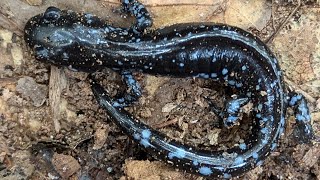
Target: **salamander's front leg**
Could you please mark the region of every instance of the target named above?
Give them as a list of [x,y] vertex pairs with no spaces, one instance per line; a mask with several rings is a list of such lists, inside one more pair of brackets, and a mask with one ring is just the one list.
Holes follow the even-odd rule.
[[135,30],[139,33],[143,32],[145,29],[152,26],[152,20],[149,13],[143,4],[142,4],[136,0],[121,0],[124,12],[132,14],[136,19],[136,22],[133,28]]
[[309,112],[309,108],[308,108],[306,99],[300,94],[294,93],[290,93],[289,96],[289,100],[288,105],[293,108],[295,116],[297,127],[295,128],[295,132],[294,132],[299,139],[300,140],[305,143],[307,143],[311,141],[314,137],[314,136],[311,123],[311,117]]
[[125,94],[121,95],[121,97],[115,100],[113,106],[116,107],[125,107],[131,104],[135,101],[142,95],[141,90],[141,88],[139,84],[130,71],[124,71],[119,73],[122,75],[123,80],[130,91],[129,93],[126,92]]

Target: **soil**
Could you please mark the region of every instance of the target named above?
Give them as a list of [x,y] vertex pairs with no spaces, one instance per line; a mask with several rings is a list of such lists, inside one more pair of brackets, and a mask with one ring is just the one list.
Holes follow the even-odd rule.
[[[92,94],[86,72],[72,72],[66,68],[58,67],[36,61],[23,39],[23,26],[29,18],[44,11],[48,6],[56,6],[62,9],[72,9],[76,11],[91,12],[105,18],[116,26],[130,26],[133,20],[120,12],[120,3],[116,0],[105,1],[101,0],[83,1],[77,0],[69,1],[57,0],[53,2],[37,0],[1,0],[0,5],[0,179],[165,179],[206,179],[174,168],[153,158],[124,134],[120,130],[97,103]],[[154,28],[181,22],[217,22],[231,24],[246,29],[261,38],[275,53],[285,74],[285,81],[289,88],[301,93],[308,99],[312,117],[312,123],[316,136],[311,144],[302,144],[294,134],[295,123],[292,110],[288,111],[285,131],[278,143],[278,147],[266,160],[264,164],[234,179],[320,179],[320,149],[319,145],[320,109],[320,3],[312,0],[290,1],[270,1],[258,0],[254,2],[242,0],[219,0],[215,2],[194,0],[186,1],[177,0],[165,1],[153,0],[144,2],[154,18]],[[231,91],[213,81],[195,78],[177,78],[152,76],[140,73],[133,73],[143,88],[143,96],[126,110],[140,120],[176,140],[203,149],[225,149],[241,143],[250,133],[251,124],[249,112],[244,111],[240,125],[230,129],[221,126],[221,120],[211,111],[210,102],[221,108]],[[122,95],[126,90],[120,75],[108,69],[97,73],[99,80],[112,96]]]

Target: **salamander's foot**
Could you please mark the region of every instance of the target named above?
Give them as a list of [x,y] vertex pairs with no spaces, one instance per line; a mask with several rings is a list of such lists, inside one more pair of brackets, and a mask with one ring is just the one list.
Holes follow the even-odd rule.
[[234,126],[235,125],[239,124],[239,114],[241,110],[241,106],[242,107],[248,103],[249,99],[247,98],[240,98],[238,99],[230,100],[227,104],[226,103],[224,115],[225,115],[224,119],[224,126],[229,128]]
[[241,107],[242,107],[248,103],[249,99],[247,98],[240,98],[238,99],[234,99],[227,102],[225,106],[224,110],[222,110],[218,108],[212,103],[209,100],[210,104],[209,102],[212,111],[220,118],[223,123],[225,127],[230,128],[238,124],[239,124],[239,114],[241,111]]
[[141,92],[141,88],[138,82],[134,77],[131,72],[127,71],[123,71],[119,73],[122,75],[122,78],[126,85],[129,90],[129,92],[126,92],[118,98],[114,100],[114,107],[126,107],[138,100],[138,98],[140,98],[142,94]]
[[130,71],[118,71],[121,75],[124,82],[129,92],[125,92],[124,94],[121,94],[113,100],[113,105],[114,107],[123,108],[128,106],[132,104],[140,98],[142,94],[141,92],[141,88],[138,82],[134,77]]
[[121,0],[124,12],[132,14],[135,17],[136,21],[135,26],[134,24],[133,29],[138,33],[139,33],[143,32],[146,28],[151,27],[153,22],[151,18],[149,13],[143,4],[142,4],[136,0]]
[[[140,96],[142,95],[140,86],[131,73],[132,72],[120,72],[124,81],[126,85],[129,90],[129,92],[125,92],[124,94],[118,95],[121,97],[117,97],[113,99],[109,102],[113,104],[111,105],[118,108],[123,108],[128,106],[137,101]],[[89,78],[91,83],[91,87],[101,91],[102,88],[101,87],[97,82],[95,78],[90,74],[88,77]],[[108,99],[111,99],[105,90],[103,90],[104,92],[102,93],[106,96],[108,96]],[[98,94],[102,94],[101,92]]]
[[294,131],[295,136],[302,142],[305,143],[309,143],[314,137],[313,131],[311,123],[311,117],[309,112],[309,108],[308,108],[306,99],[300,94],[294,93],[290,93],[289,96],[289,100],[288,105],[293,108],[297,125]]
[[130,105],[134,102],[137,101],[137,98],[129,94],[124,94],[126,95],[122,95],[124,96],[120,98],[115,98],[117,99],[113,100],[113,106],[115,107],[122,108],[126,107]]
[[141,89],[141,88],[138,82],[134,77],[131,72],[127,71],[122,71],[124,72],[121,72],[122,77],[125,83],[130,91],[131,95],[137,98],[141,97],[142,94]]

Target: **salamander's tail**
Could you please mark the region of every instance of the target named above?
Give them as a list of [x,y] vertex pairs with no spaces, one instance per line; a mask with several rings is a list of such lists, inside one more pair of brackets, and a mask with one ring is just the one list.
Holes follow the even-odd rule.
[[294,134],[297,138],[300,141],[304,143],[309,143],[314,139],[314,135],[311,123],[311,118],[309,110],[306,99],[300,94],[294,93],[290,93],[289,96],[289,100],[288,105],[293,108],[295,116],[297,126],[294,130]]

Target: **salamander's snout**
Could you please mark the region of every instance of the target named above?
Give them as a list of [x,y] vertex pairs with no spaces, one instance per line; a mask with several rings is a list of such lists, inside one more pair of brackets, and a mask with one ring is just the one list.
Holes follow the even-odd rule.
[[[24,32],[24,36],[25,40],[32,49],[35,45],[39,44],[39,41],[43,41],[46,40],[44,35],[42,34],[47,34],[47,32],[44,32],[44,28],[48,27],[49,30],[49,28],[53,29],[61,20],[63,16],[62,12],[59,8],[53,7],[48,7],[45,13],[39,14],[29,19],[25,26]],[[39,39],[39,35],[40,33],[41,37]]]
[[49,59],[49,55],[50,53],[48,49],[41,46],[37,46],[39,47],[35,47],[34,50],[36,59],[43,61],[44,61],[48,59]]
[[61,16],[61,10],[58,8],[51,6],[50,8],[49,6],[43,15],[43,20],[47,22],[48,23],[57,21]]

